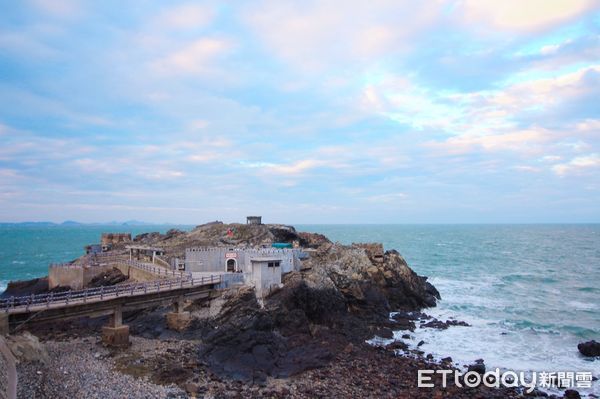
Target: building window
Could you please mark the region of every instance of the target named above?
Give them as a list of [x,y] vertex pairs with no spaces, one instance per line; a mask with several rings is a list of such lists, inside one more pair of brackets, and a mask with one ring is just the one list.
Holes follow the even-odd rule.
[[278,261],[274,262],[268,262],[268,267],[280,267],[280,262]]

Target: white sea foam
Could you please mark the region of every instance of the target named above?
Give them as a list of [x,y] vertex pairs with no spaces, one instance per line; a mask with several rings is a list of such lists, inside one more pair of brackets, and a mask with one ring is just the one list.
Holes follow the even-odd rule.
[[569,301],[568,303],[569,307],[579,310],[592,310],[597,309],[598,305],[597,303],[584,303],[576,301]]
[[[450,355],[458,367],[471,364],[477,359],[483,358],[488,369],[499,368],[503,370],[509,370],[529,372],[534,371],[560,372],[565,371],[582,372],[592,372],[594,376],[600,374],[600,362],[587,360],[577,353],[577,340],[571,336],[537,328],[521,329],[512,328],[506,323],[476,318],[462,317],[443,309],[426,309],[427,313],[441,320],[446,320],[451,317],[468,322],[472,327],[453,326],[445,330],[418,327],[408,340],[404,340],[411,349],[416,349],[418,341],[425,341],[418,349],[431,354],[438,360]],[[599,384],[594,384],[591,390],[579,389],[583,393],[600,393]],[[394,338],[398,339],[407,331],[397,331]]]

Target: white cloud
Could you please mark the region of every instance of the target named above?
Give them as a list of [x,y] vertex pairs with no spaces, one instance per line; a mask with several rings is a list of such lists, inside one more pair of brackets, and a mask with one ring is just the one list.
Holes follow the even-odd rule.
[[567,163],[557,164],[552,167],[552,170],[559,176],[563,176],[571,174],[579,174],[587,171],[591,169],[595,169],[600,168],[600,155],[596,154],[588,154],[590,155],[576,157]]
[[425,144],[431,148],[440,149],[449,154],[463,154],[471,152],[477,152],[481,150],[488,151],[509,151],[533,153],[540,153],[544,148],[538,145],[552,139],[552,133],[544,129],[533,129],[484,135],[466,134],[451,137],[441,143],[432,141]]
[[158,23],[166,28],[181,29],[195,29],[205,27],[211,23],[214,17],[214,10],[209,7],[192,3],[188,3],[169,8],[157,17]]
[[467,24],[489,27],[501,30],[524,32],[534,32],[550,28],[573,19],[598,7],[600,3],[596,0],[505,0],[501,1],[493,0],[463,0],[458,9]]
[[[428,148],[435,149],[438,155],[449,154],[455,155],[468,153],[508,151],[527,156],[541,157],[555,150],[582,151],[590,148],[581,138],[585,136],[593,137],[598,132],[600,120],[588,119],[563,122],[565,127],[548,124],[545,128],[546,118],[553,118],[552,110],[588,95],[591,90],[585,77],[600,72],[600,65],[591,65],[552,77],[524,80],[508,84],[500,89],[452,93],[435,91],[415,84],[405,75],[398,78],[389,74],[379,74],[373,82],[365,86],[359,106],[363,113],[380,115],[427,134],[443,132],[447,137],[423,141]],[[528,123],[519,119],[528,112],[534,112],[539,116]]]
[[215,63],[219,58],[227,53],[232,47],[230,40],[204,37],[196,40],[183,46],[176,50],[153,62],[154,67],[161,73],[170,75],[179,73],[198,74],[206,74],[218,72],[218,69]]
[[330,166],[328,162],[312,159],[304,159],[292,163],[286,164],[274,164],[268,165],[264,168],[267,172],[284,175],[298,175],[313,169],[324,166]]
[[442,11],[443,1],[416,2],[409,0],[383,0],[372,2],[349,0],[341,4],[336,1],[326,0],[317,2],[301,2],[289,1],[253,3],[244,13],[243,18],[265,45],[269,49],[295,69],[306,71],[317,71],[325,67],[349,61],[367,63],[371,63],[374,57],[385,56],[402,52],[414,44],[410,41],[416,34],[434,23]]
[[394,203],[400,201],[401,201],[407,198],[407,194],[405,193],[399,192],[401,193],[390,193],[371,196],[367,197],[368,202],[381,203]]
[[31,0],[32,5],[38,9],[46,14],[62,18],[72,18],[81,15],[83,10],[81,1],[75,0]]

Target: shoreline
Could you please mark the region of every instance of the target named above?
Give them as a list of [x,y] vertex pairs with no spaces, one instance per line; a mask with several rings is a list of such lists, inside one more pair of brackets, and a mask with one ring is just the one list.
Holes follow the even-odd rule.
[[[369,396],[376,387],[366,381],[355,387],[353,379],[367,378],[356,367],[357,361],[394,397],[428,397],[433,394],[448,397],[438,386],[434,390],[417,389],[417,370],[422,367],[447,369],[464,366],[445,359],[437,362],[430,354],[420,350],[418,345],[402,354],[398,352],[406,344],[399,341],[383,348],[369,346],[366,342],[374,336],[393,337],[396,330],[414,331],[417,319],[406,316],[390,319],[389,310],[404,312],[420,311],[436,303],[437,290],[424,277],[416,275],[397,251],[383,251],[381,244],[359,244],[345,245],[330,242],[323,234],[296,233],[292,226],[261,225],[242,230],[248,243],[272,233],[300,238],[314,252],[301,269],[285,275],[282,288],[258,303],[253,290],[239,288],[224,292],[217,310],[213,313],[202,304],[188,303],[188,311],[192,311],[192,324],[182,332],[168,331],[164,323],[165,308],[156,308],[124,315],[124,322],[131,327],[132,346],[122,352],[130,356],[124,361],[116,351],[109,357],[117,362],[108,369],[135,375],[139,374],[140,359],[148,357],[143,345],[158,345],[170,350],[163,355],[162,362],[173,363],[173,353],[178,353],[179,363],[185,358],[188,365],[180,375],[176,373],[157,378],[154,371],[143,372],[156,382],[179,385],[179,389],[194,391],[187,384],[195,384],[199,390],[206,389],[233,395],[257,392],[269,396],[267,390],[276,388],[268,381],[277,380],[277,384],[299,382],[300,388],[295,397],[308,397],[310,391],[314,394],[351,394]],[[98,319],[90,322],[84,319],[71,323],[57,323],[34,330],[58,357],[69,356],[69,344],[61,346],[60,341],[83,345],[77,337],[85,336],[88,344],[97,346],[98,330],[105,321]],[[187,232],[170,231],[163,235],[158,233],[142,234],[140,239],[147,245],[166,245],[178,254],[194,239],[231,240],[223,233],[233,226],[211,223]],[[473,394],[483,394],[487,397],[519,397],[517,390],[497,390],[480,387],[474,391],[460,390],[454,392],[452,397],[469,397]],[[459,321],[430,320],[431,328],[462,328]],[[385,374],[380,370],[382,361],[401,366],[401,370],[386,369]],[[63,328],[71,328],[75,334],[60,334]],[[347,375],[343,371],[353,367],[357,370]],[[187,347],[186,353],[179,351],[178,345]],[[347,379],[347,386],[339,387],[339,382]],[[342,388],[351,389],[345,393],[337,390]],[[203,381],[203,375],[213,376]],[[322,380],[324,386],[314,385]]]
[[[132,398],[242,397],[309,398],[317,396],[332,397],[365,397],[420,398],[441,397],[468,398],[483,395],[488,398],[515,398],[520,396],[516,391],[508,389],[468,389],[455,387],[430,389],[416,388],[416,369],[444,369],[448,366],[417,358],[398,356],[387,350],[366,345],[354,345],[350,343],[324,366],[308,370],[287,378],[269,378],[262,382],[242,382],[215,374],[193,356],[197,341],[148,339],[134,336],[130,347],[124,350],[111,350],[102,346],[97,336],[85,334],[76,338],[51,339],[43,342],[48,350],[50,361],[46,366],[36,362],[25,362],[18,365],[19,372],[29,383],[21,387],[18,398],[33,397],[43,398],[64,397],[83,397],[114,398],[125,396]],[[196,379],[178,386],[182,376],[189,374],[192,369]]]

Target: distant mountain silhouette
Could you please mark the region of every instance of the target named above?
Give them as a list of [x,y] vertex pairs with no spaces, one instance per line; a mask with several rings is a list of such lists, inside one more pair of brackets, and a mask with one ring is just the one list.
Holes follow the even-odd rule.
[[135,226],[158,225],[165,224],[163,225],[167,225],[170,223],[151,223],[140,221],[134,220],[130,220],[122,222],[117,221],[103,222],[85,223],[69,220],[68,220],[61,223],[57,223],[45,221],[36,221],[14,222],[0,222],[0,226],[22,226],[41,227],[62,226],[66,227],[87,226]]

